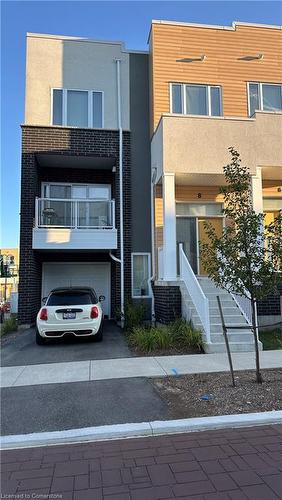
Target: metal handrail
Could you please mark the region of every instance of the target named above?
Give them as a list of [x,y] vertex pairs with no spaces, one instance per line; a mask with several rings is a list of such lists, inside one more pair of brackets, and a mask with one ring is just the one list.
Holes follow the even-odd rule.
[[179,246],[180,278],[185,285],[193,303],[195,307],[204,329],[206,337],[207,343],[211,342],[210,322],[209,309],[209,303],[208,299],[205,295],[197,279],[187,258],[183,249],[183,245],[181,243]]

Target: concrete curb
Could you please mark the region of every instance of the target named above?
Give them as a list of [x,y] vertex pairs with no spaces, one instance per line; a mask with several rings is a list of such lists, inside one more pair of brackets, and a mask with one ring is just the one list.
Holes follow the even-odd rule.
[[209,430],[244,427],[275,424],[282,423],[282,410],[258,413],[240,414],[172,420],[147,422],[109,425],[68,430],[17,435],[9,435],[1,437],[1,449],[12,449],[76,443],[101,441],[108,440],[143,437]]

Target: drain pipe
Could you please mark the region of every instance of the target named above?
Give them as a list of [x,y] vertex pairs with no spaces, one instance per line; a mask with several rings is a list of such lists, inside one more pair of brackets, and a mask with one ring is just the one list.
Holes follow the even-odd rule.
[[151,293],[151,321],[154,327],[156,321],[155,318],[155,305],[154,294],[151,283],[154,278],[156,273],[155,268],[155,225],[154,227],[155,221],[154,198],[154,185],[157,173],[157,169],[153,167],[152,171],[151,186],[151,239],[152,271],[152,275],[148,281],[149,289]]
[[122,128],[121,105],[121,83],[120,70],[121,60],[116,58],[116,67],[117,89],[117,112],[119,135],[119,184],[120,206],[120,259],[118,259],[120,262],[120,277],[121,281],[120,285],[121,293],[121,302],[120,306],[121,312],[121,327],[124,328],[124,248],[123,225],[123,133]]

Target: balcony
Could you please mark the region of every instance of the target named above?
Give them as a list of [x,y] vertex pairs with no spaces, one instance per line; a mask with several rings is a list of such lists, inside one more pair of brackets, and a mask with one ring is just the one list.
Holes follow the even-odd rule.
[[56,250],[60,249],[67,250],[108,250],[117,248],[117,231],[115,227],[115,201],[87,199],[89,200],[73,199],[36,198],[35,203],[35,225],[33,231],[33,249],[50,250]]
[[215,117],[184,115],[164,114],[161,118],[152,140],[152,167],[157,169],[157,180],[164,173],[174,173],[181,180],[185,174],[187,184],[191,178],[192,183],[202,185],[203,176],[210,175],[210,179],[219,175],[217,182],[221,183],[222,168],[229,162],[230,158],[228,147],[233,146],[239,151],[243,162],[250,167],[251,173],[255,173],[257,167],[277,169],[275,175],[281,171],[282,163],[282,145],[281,141],[282,119],[282,112],[267,112],[259,111],[251,118],[229,117]]

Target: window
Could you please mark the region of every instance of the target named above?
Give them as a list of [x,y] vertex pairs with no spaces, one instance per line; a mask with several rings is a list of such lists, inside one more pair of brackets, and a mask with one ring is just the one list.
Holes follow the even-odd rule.
[[53,125],[61,125],[63,124],[63,120],[62,105],[63,107],[62,100],[62,90],[53,89]]
[[254,114],[256,110],[273,111],[282,111],[282,84],[256,83],[249,83],[248,86],[249,115],[250,117]]
[[206,217],[221,216],[223,207],[221,203],[210,203],[204,204],[198,203],[194,203],[176,202],[176,216],[190,216],[194,217],[199,216]]
[[150,276],[150,253],[132,253],[132,298],[143,298],[150,297],[149,290],[148,280]]
[[111,200],[111,184],[79,184],[57,183],[42,183],[42,197],[47,198],[70,199],[82,199]]
[[60,292],[54,292],[50,294],[48,301],[46,305],[51,306],[64,306],[85,305],[97,304],[97,298],[92,291],[66,291],[68,290]]
[[69,90],[67,93],[67,125],[71,126],[88,127],[88,92],[82,91],[73,91]]
[[83,127],[103,128],[103,92],[85,90],[53,89],[52,94],[52,125],[59,125]]
[[222,116],[221,87],[217,86],[200,85],[192,84],[173,84],[171,86],[171,112],[174,113],[211,116]]

